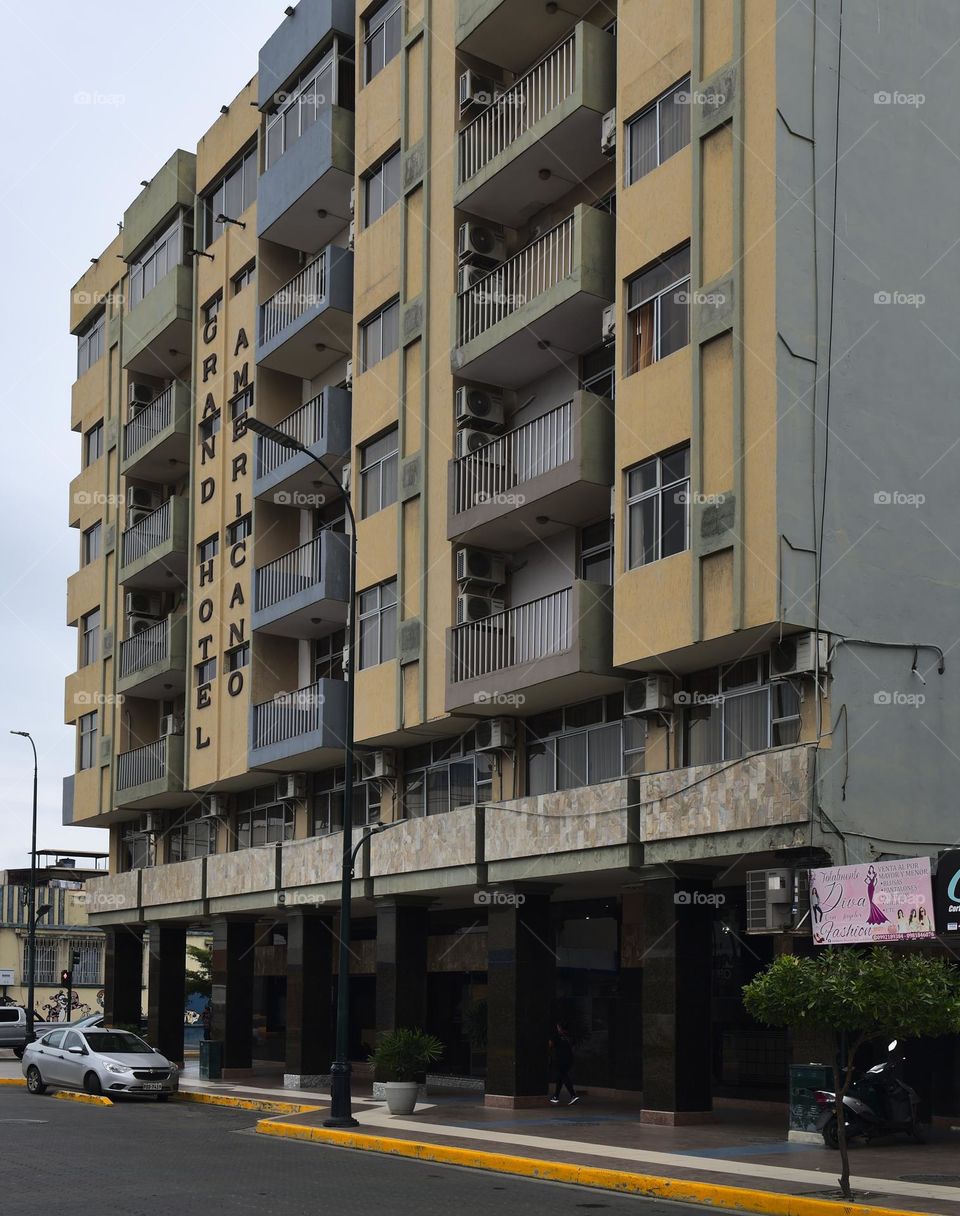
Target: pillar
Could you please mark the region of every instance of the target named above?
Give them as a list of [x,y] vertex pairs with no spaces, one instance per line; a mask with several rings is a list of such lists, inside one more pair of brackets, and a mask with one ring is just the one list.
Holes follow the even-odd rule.
[[664,876],[645,881],[640,889],[643,973],[642,992],[643,1110],[641,1118],[644,1122],[675,1125],[708,1121],[712,1118],[711,990],[713,905],[703,898],[710,890],[703,882]]
[[254,922],[219,918],[212,922],[212,963],[211,1038],[224,1043],[223,1065],[225,1078],[249,1073],[252,1063],[253,997],[255,927]]
[[105,945],[104,1014],[106,1024],[112,1026],[127,1026],[140,1028],[142,1012],[141,1006],[142,994],[143,950],[142,927],[120,925],[107,928]]
[[186,929],[181,925],[150,925],[148,948],[148,1036],[151,1044],[170,1060],[182,1065],[184,1056],[184,1015],[186,1000]]
[[334,931],[330,918],[299,911],[290,913],[287,922],[287,1018],[284,1084],[289,1088],[318,1088],[329,1075],[334,1053],[333,981],[332,966]]
[[546,1096],[548,1081],[548,1041],[552,1037],[555,996],[556,960],[549,892],[541,890],[498,890],[488,893],[488,1010],[486,1103],[491,1105],[516,1107],[540,1104]]
[[376,970],[376,1021],[378,1033],[399,1028],[425,1029],[427,1010],[427,908],[422,904],[390,899],[377,902]]

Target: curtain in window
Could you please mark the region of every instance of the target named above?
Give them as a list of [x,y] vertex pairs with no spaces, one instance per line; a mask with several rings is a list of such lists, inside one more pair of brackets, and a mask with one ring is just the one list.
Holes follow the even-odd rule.
[[591,784],[618,778],[622,773],[622,735],[620,723],[612,723],[602,728],[590,731],[588,737],[589,779]]
[[527,742],[527,793],[532,796],[554,792],[553,753],[552,746],[542,743]]
[[655,106],[629,124],[630,138],[628,180],[633,183],[653,170],[658,165],[657,131],[657,107]]
[[769,703],[767,687],[751,693],[725,698],[723,703],[724,719],[724,759],[738,758],[750,752],[761,750],[768,746]]
[[690,140],[690,89],[686,87],[677,90],[662,100],[660,104],[660,160],[663,162],[687,145]]
[[688,724],[688,762],[691,766],[718,763],[723,759],[723,716],[722,709],[718,704],[710,707],[708,712],[703,710],[706,716],[697,718]]
[[587,784],[587,737],[584,732],[572,735],[562,736],[556,740],[557,756],[557,789],[562,790],[580,787]]

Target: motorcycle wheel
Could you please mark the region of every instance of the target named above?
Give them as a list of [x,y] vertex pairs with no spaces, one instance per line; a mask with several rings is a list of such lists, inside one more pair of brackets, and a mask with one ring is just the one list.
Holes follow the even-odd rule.
[[822,1136],[826,1147],[833,1150],[839,1150],[838,1122],[835,1115],[829,1121],[822,1129]]

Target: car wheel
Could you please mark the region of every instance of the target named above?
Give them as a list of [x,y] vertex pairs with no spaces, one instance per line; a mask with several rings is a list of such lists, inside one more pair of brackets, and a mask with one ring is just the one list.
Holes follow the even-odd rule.
[[102,1086],[99,1078],[95,1072],[88,1072],[84,1078],[83,1086],[85,1093],[96,1096],[102,1094]]
[[26,1079],[28,1091],[32,1094],[41,1095],[45,1093],[47,1087],[43,1081],[39,1070],[35,1065],[31,1065],[28,1069]]
[[169,1098],[169,1093],[158,1093],[156,1096],[157,1102],[162,1103],[168,1102]]

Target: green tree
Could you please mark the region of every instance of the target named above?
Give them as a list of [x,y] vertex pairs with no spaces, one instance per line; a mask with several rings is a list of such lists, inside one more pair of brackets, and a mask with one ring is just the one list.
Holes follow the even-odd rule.
[[782,955],[743,988],[745,1008],[755,1019],[772,1026],[801,1026],[835,1034],[839,1046],[833,1062],[838,1138],[842,1169],[839,1185],[843,1196],[850,1199],[849,1162],[843,1102],[852,1080],[855,1054],[866,1043],[877,1039],[933,1037],[960,1031],[960,971],[945,959],[876,946],[865,952],[851,946],[823,950],[812,958]]
[[203,946],[189,945],[185,948],[187,955],[196,963],[195,967],[186,967],[186,997],[196,994],[209,999],[212,991],[212,948]]

